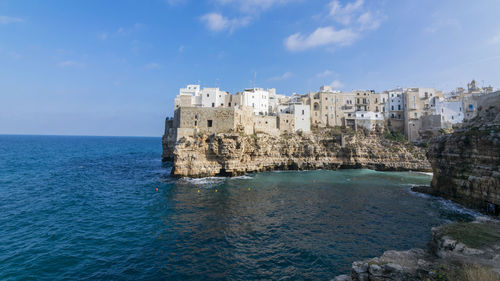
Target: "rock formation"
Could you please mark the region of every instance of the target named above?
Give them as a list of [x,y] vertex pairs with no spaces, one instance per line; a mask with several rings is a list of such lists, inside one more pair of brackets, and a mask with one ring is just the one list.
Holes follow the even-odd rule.
[[[350,274],[335,277],[333,281],[360,281],[375,280],[379,281],[414,280],[471,280],[465,276],[471,270],[478,268],[483,269],[490,275],[500,279],[500,223],[482,220],[473,222],[446,225],[432,229],[433,238],[428,249],[413,249],[405,251],[385,251],[382,256],[362,261],[353,262]],[[466,244],[471,242],[474,247]]]
[[500,211],[500,105],[500,96],[490,100],[479,108],[478,115],[451,134],[443,135],[432,140],[430,148],[427,154],[428,158],[431,163],[434,175],[431,185],[433,194],[450,199],[462,204],[498,215]]
[[188,177],[205,177],[219,175],[226,175],[233,176],[253,172],[273,170],[299,170],[322,169],[357,168],[368,168],[380,170],[402,171],[406,170],[423,171],[430,171],[430,164],[426,159],[424,150],[405,142],[399,142],[387,140],[379,133],[360,132],[347,134],[326,130],[312,134],[294,134],[275,136],[265,134],[247,135],[237,133],[205,134],[183,138],[174,145],[170,142],[164,141],[164,160],[173,160],[174,167],[172,172],[173,176]]

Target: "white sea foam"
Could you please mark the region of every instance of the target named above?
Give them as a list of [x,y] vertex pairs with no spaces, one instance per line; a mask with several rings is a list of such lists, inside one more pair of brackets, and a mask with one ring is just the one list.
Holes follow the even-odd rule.
[[211,187],[220,185],[227,179],[224,177],[208,177],[204,178],[181,178],[178,182],[183,183],[192,184],[198,186],[202,186]]
[[253,179],[253,177],[245,175],[241,176],[232,177],[229,179]]
[[453,212],[472,216],[476,218],[483,217],[484,217],[484,215],[475,210],[469,209],[461,205],[450,200],[445,199],[440,197],[427,194],[418,192],[411,191],[411,187],[417,185],[411,185],[409,189],[408,188],[409,193],[418,197],[435,200],[440,203],[443,207],[445,209],[449,210]]

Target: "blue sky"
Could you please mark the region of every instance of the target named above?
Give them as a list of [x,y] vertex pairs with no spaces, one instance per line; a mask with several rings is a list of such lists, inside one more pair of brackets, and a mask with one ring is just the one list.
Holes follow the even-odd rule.
[[447,91],[475,79],[481,84],[500,87],[500,2],[496,0],[469,1],[465,0],[383,0],[379,1],[343,0],[308,1],[304,0],[121,0],[112,1],[0,0],[0,134],[55,134],[156,136],[162,135],[164,117],[173,114],[173,100],[181,86],[199,81],[203,87],[218,86],[232,93],[254,84],[260,87],[274,87],[282,94],[301,93],[317,90],[321,85],[332,85],[339,90],[370,89],[380,91],[400,86],[434,87]]

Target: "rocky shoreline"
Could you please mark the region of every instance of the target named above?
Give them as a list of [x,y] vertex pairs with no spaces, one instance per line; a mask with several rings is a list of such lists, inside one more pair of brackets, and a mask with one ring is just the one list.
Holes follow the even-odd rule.
[[[382,256],[362,261],[353,262],[350,274],[335,277],[333,281],[362,281],[375,280],[379,281],[414,280],[500,280],[500,222],[481,218],[473,222],[458,223],[432,228],[432,240],[427,249],[412,249],[405,251],[386,251]],[[471,276],[479,276],[476,278]]]
[[172,175],[179,177],[237,176],[252,172],[258,172],[276,170],[296,170],[366,168],[382,171],[420,171],[427,172],[431,171],[431,167],[425,156],[425,150],[406,142],[399,142],[386,139],[381,133],[369,132],[362,132],[340,133],[329,129],[311,134],[293,134],[278,136],[273,136],[265,134],[249,135],[234,133],[208,134],[201,134],[191,137],[183,138],[174,145],[170,142],[164,141],[164,148],[163,161],[173,161]]

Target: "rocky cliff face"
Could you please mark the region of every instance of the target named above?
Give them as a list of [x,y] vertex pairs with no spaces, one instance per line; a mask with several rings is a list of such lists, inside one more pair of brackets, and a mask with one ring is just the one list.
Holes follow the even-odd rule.
[[434,175],[431,186],[434,194],[451,199],[467,206],[489,211],[498,214],[500,203],[500,117],[499,106],[494,105],[481,109],[476,117],[452,134],[444,135],[434,139],[427,155],[432,165]]
[[173,159],[174,167],[172,172],[174,176],[191,177],[203,177],[219,175],[226,175],[233,176],[253,172],[272,170],[336,169],[343,168],[369,168],[379,170],[386,170],[401,171],[405,170],[430,171],[430,165],[426,158],[423,150],[410,144],[391,141],[376,133],[367,133],[359,132],[355,134],[343,135],[327,131],[323,131],[313,134],[294,134],[277,137],[264,134],[251,136],[234,133],[230,134],[202,135],[182,139],[173,147],[164,143],[164,159]]

